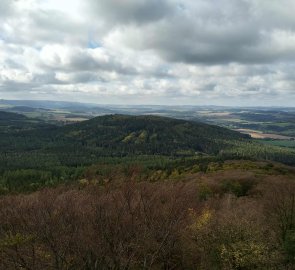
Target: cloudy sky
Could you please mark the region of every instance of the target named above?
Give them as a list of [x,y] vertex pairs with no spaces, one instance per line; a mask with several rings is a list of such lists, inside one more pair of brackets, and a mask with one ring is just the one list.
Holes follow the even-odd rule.
[[133,104],[250,105],[260,105],[295,106],[295,0],[290,0],[0,0],[0,98],[9,99],[44,99],[116,104]]

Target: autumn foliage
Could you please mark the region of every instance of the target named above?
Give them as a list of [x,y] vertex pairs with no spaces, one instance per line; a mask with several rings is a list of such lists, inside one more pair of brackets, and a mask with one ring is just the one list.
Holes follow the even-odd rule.
[[[209,181],[201,183],[194,179],[187,181],[138,182],[134,179],[126,179],[121,182],[99,185],[83,183],[78,186],[47,189],[27,195],[8,195],[0,198],[0,269],[140,269],[290,269],[294,269],[295,239],[295,209],[294,205],[295,185],[291,180],[272,180],[256,183],[251,179],[233,183],[221,181]],[[246,185],[249,189],[246,193],[240,194],[231,189],[232,185]]]

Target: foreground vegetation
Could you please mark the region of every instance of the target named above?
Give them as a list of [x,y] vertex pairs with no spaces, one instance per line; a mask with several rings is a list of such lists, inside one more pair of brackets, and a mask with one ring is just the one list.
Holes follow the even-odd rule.
[[265,162],[231,161],[223,164],[209,163],[206,173],[183,172],[163,179],[140,181],[141,175],[138,167],[130,167],[125,174],[117,170],[112,179],[95,176],[95,168],[89,171],[87,178],[80,180],[78,184],[43,190],[25,195],[9,195],[0,197],[0,269],[250,269],[295,269],[295,173],[293,168]]

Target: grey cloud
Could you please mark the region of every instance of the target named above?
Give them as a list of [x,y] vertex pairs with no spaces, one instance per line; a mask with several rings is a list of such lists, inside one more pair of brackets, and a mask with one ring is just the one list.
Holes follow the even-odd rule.
[[216,83],[208,83],[204,85],[201,90],[206,92],[214,90],[217,85]]
[[29,83],[25,83],[13,81],[7,81],[0,83],[0,92],[28,92],[33,89],[36,85],[37,84]]
[[42,10],[37,11],[31,11],[28,15],[29,21],[28,26],[32,32],[32,38],[36,41],[41,41],[41,43],[49,42],[50,43],[55,42],[59,43],[64,42],[68,42],[84,44],[86,45],[88,37],[87,32],[87,27],[85,23],[79,22],[67,17],[61,12],[49,10],[46,11]]
[[49,70],[53,69],[63,71],[75,72],[78,71],[98,71],[100,70],[112,72],[117,72],[123,74],[136,74],[137,72],[135,68],[129,65],[124,65],[116,56],[110,55],[106,52],[101,52],[101,55],[97,56],[95,54],[95,50],[91,49],[81,49],[77,48],[65,47],[65,51],[64,51],[58,47],[52,47],[50,50],[54,57],[53,64],[45,58],[40,62],[41,67],[49,68]]
[[80,83],[78,84],[85,83],[90,83],[94,82],[95,83],[99,83],[97,82],[104,83],[108,81],[102,77],[102,76],[95,72],[83,71],[79,72],[73,73],[69,76],[69,82],[72,83]]
[[12,59],[5,59],[4,62],[4,66],[5,68],[18,69],[22,69],[24,68],[23,64],[19,63],[16,61]]
[[0,20],[12,14],[13,12],[13,2],[15,1],[9,0],[1,0],[0,13]]
[[95,15],[99,16],[109,25],[115,25],[124,23],[128,24],[132,23],[137,24],[144,24],[150,22],[154,22],[163,18],[169,14],[173,11],[171,4],[168,0],[124,0],[126,1],[118,0],[91,0],[91,8]]
[[35,74],[34,75],[31,82],[33,84],[36,86],[44,85],[55,84],[65,84],[62,81],[57,79],[56,76],[55,72],[52,71],[50,72]]
[[[277,44],[285,37],[279,34],[291,30],[284,24],[291,23],[295,24],[295,19],[290,23],[290,19],[283,24],[273,25],[270,29],[269,16],[273,16],[274,11],[265,14],[254,11],[257,7],[253,1],[235,1],[231,0],[209,1],[195,0],[197,1],[182,0],[182,10],[175,5],[174,8],[162,21],[154,21],[150,24],[141,26],[135,26],[122,23],[120,27],[120,32],[117,32],[117,39],[127,46],[139,50],[152,50],[166,60],[171,61],[189,63],[214,64],[237,62],[249,64],[256,63],[267,63],[279,61],[287,61],[295,59],[295,40],[287,40],[292,44]],[[291,35],[295,36],[295,31],[285,35],[286,38]]]

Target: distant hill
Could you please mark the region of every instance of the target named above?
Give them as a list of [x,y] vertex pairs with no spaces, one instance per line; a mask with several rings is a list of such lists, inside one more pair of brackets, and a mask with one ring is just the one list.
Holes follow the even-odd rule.
[[47,127],[51,126],[43,121],[38,119],[34,119],[28,118],[24,115],[10,112],[0,111],[0,132],[5,133],[18,132],[27,130],[40,129]]
[[61,108],[73,106],[73,107],[77,106],[86,108],[95,106],[95,104],[84,103],[72,102],[58,101],[38,100],[8,100],[0,99],[0,105],[17,106],[22,106],[34,108],[56,109],[61,109]]
[[19,113],[28,113],[32,112],[43,111],[47,112],[48,111],[52,111],[49,109],[37,108],[25,106],[13,106],[15,107],[6,108],[5,111]]
[[[142,116],[110,115],[97,117],[83,122],[64,126],[55,126],[42,123],[17,114],[0,112],[5,121],[0,132],[0,148],[3,155],[0,154],[0,166],[2,157],[3,166],[18,168],[20,162],[20,167],[31,168],[37,167],[66,165],[70,166],[87,165],[92,164],[102,157],[116,157],[144,155],[187,156],[194,156],[198,154],[204,154],[215,155],[226,149],[230,150],[233,143],[247,141],[249,136],[223,128],[200,123],[155,116]],[[19,119],[19,121],[12,120]]]
[[1,111],[0,112],[0,121],[2,122],[0,122],[2,125],[4,121],[23,121],[27,119],[24,115],[8,112],[2,111]]
[[79,142],[87,147],[101,148],[111,154],[127,155],[128,154],[155,154],[174,155],[183,154],[192,155],[196,152],[200,152],[210,154],[216,154],[221,150],[229,146],[229,142],[235,140],[244,140],[249,138],[249,137],[233,131],[223,128],[202,123],[155,116],[106,115],[98,117],[76,124],[60,128],[57,136],[70,138],[72,140]]
[[[102,158],[107,158],[133,156],[142,156],[195,157],[207,155],[215,156],[225,159],[260,159],[273,160],[289,164],[295,164],[295,151],[284,149],[279,147],[264,145],[255,142],[250,137],[228,129],[203,123],[148,115],[144,116],[110,115],[102,116],[78,123],[64,126],[58,126],[50,125],[18,115],[0,112],[6,121],[0,129],[0,168],[39,168],[59,166],[80,166],[93,164]],[[12,119],[20,117],[17,121]]]
[[[56,110],[68,111],[74,113],[98,114],[109,114],[116,113],[118,109],[111,109],[104,106],[100,106],[96,104],[86,103],[71,102],[57,101],[35,100],[6,100],[0,99],[0,110],[11,112],[21,113],[40,112],[44,111],[53,112]],[[1,108],[1,105],[5,107]]]

